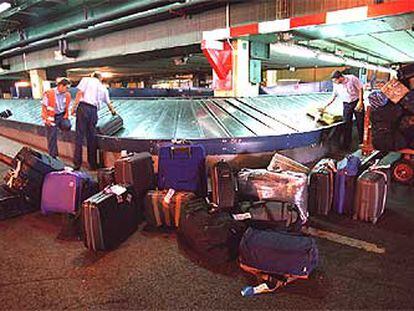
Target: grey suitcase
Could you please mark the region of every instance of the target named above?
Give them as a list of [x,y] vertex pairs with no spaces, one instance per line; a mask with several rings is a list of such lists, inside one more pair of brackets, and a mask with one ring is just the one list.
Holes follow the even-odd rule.
[[356,220],[360,220],[374,223],[375,224],[384,212],[387,198],[388,182],[389,178],[388,173],[383,169],[374,168],[367,170],[358,178],[355,198],[354,213],[353,218]]

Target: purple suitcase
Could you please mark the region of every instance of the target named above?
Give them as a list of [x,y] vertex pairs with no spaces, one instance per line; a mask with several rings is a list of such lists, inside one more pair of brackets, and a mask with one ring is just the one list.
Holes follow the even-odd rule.
[[43,185],[42,191],[41,208],[42,214],[54,213],[60,213],[75,214],[79,209],[83,201],[97,192],[97,185],[87,173],[76,171],[63,171],[59,172],[53,172],[46,175]]

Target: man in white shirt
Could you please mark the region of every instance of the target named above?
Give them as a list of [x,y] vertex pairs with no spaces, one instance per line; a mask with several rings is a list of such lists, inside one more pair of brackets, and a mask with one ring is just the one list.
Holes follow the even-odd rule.
[[76,115],[76,137],[74,157],[74,169],[80,169],[82,162],[82,147],[83,137],[86,136],[88,161],[89,167],[93,170],[97,168],[97,151],[96,130],[96,126],[98,119],[98,111],[102,102],[106,104],[111,113],[115,115],[116,113],[110,101],[108,91],[102,83],[102,76],[97,72],[95,72],[89,77],[82,78],[77,87],[78,91],[75,99],[75,103],[72,109],[72,115]]
[[353,75],[344,75],[339,71],[337,70],[332,73],[331,78],[334,84],[333,96],[326,106],[320,110],[323,111],[330,105],[338,98],[343,102],[343,116],[345,123],[343,142],[343,148],[348,150],[351,146],[352,140],[353,116],[354,114],[356,118],[358,132],[359,144],[363,144],[364,122],[365,112],[363,98],[363,86],[359,79]]

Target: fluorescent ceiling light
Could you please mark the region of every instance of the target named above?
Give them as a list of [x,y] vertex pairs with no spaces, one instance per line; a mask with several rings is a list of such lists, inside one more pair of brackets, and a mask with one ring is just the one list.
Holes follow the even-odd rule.
[[276,53],[280,53],[292,56],[304,58],[315,58],[317,53],[313,51],[313,50],[295,45],[291,45],[278,43],[272,45],[272,50]]
[[11,4],[8,2],[4,2],[0,3],[0,13],[1,13],[7,10],[11,7]]
[[324,54],[318,54],[317,58],[322,61],[331,63],[340,64],[341,64],[345,61],[342,58],[331,54],[327,54],[323,53]]

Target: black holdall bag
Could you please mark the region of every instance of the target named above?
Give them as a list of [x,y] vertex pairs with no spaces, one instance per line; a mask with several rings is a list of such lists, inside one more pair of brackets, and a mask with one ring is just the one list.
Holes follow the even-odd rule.
[[115,115],[109,114],[108,114],[100,118],[99,119],[96,127],[97,133],[97,134],[111,136],[115,134],[120,131],[123,127],[123,119],[117,114]]
[[37,210],[31,206],[24,195],[10,192],[6,185],[0,185],[0,220],[4,220],[26,214]]
[[238,254],[238,249],[240,241],[246,228],[246,224],[235,220],[226,212],[214,211],[209,211],[209,205],[205,201],[200,199],[199,201],[195,202],[185,210],[183,212],[178,230],[179,238],[193,251],[202,259],[213,265],[219,265],[236,259]]
[[229,164],[225,161],[221,160],[214,165],[212,169],[211,175],[212,187],[212,202],[220,209],[230,210],[234,207],[236,199],[236,180],[231,168]]

